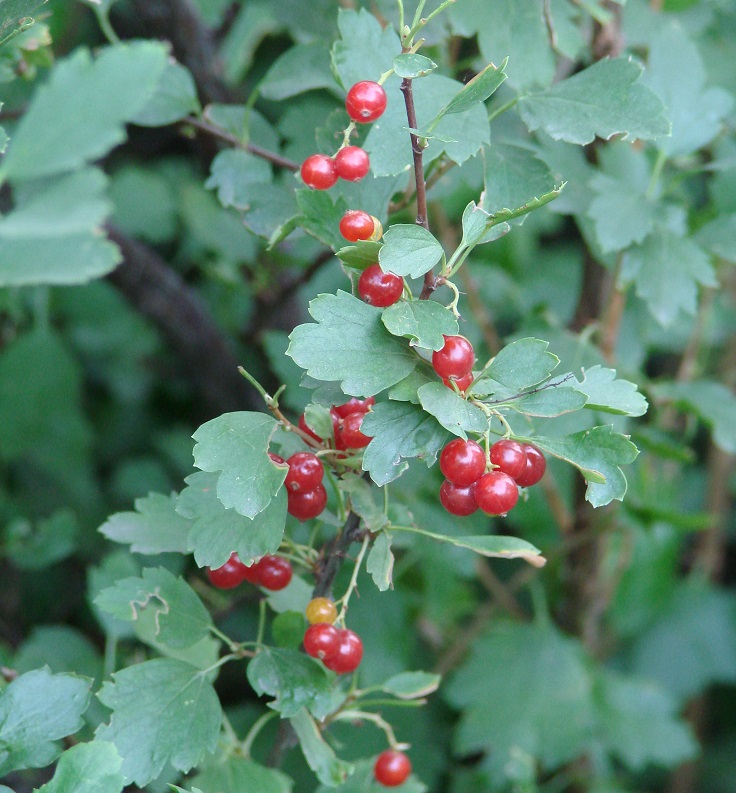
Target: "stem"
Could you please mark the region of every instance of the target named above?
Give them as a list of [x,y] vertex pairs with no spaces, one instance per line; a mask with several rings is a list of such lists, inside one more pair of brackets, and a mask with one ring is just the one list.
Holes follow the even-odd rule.
[[647,199],[652,199],[661,175],[662,171],[667,159],[667,154],[663,151],[659,149],[657,157],[645,195]]
[[209,629],[211,633],[222,641],[228,646],[231,651],[236,651],[241,646],[225,634],[214,625],[210,625]]
[[200,676],[204,676],[217,669],[230,661],[235,660],[239,657],[236,653],[231,653],[222,657],[216,662],[206,669],[202,670],[197,674]]
[[488,120],[490,122],[503,113],[512,108],[517,104],[520,98],[521,97],[517,96],[512,99],[501,105],[497,108],[493,110],[489,113]]
[[113,635],[108,635],[105,640],[104,653],[104,677],[107,678],[113,674],[116,668],[117,637]]
[[256,738],[268,722],[270,721],[278,715],[276,711],[271,711],[262,715],[253,725],[241,745],[241,752],[246,758],[250,758],[252,746]]
[[100,28],[111,45],[120,44],[120,39],[111,25],[108,12],[98,11],[96,14]]
[[256,641],[257,645],[262,645],[265,631],[266,613],[266,601],[263,597],[259,602],[259,617]]
[[342,565],[345,556],[350,545],[360,537],[360,517],[351,511],[348,516],[342,530],[324,549],[322,559],[316,567],[315,573],[316,583],[312,593],[312,597],[324,597],[330,594],[334,580]]
[[384,731],[388,742],[391,747],[396,750],[407,750],[411,745],[404,743],[399,743],[390,724],[383,719],[380,715],[364,711],[355,710],[338,713],[332,718],[332,721],[351,721],[362,720],[371,722]]
[[370,535],[366,533],[363,539],[360,551],[356,559],[351,578],[347,589],[342,599],[342,603],[340,611],[335,621],[344,625],[351,595],[356,588],[358,575],[366,552],[370,541]]

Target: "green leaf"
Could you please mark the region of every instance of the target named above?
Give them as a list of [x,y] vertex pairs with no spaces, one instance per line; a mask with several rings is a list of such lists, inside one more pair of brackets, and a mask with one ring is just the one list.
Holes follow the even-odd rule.
[[183,579],[175,576],[163,567],[144,569],[140,578],[128,578],[118,581],[115,585],[100,592],[94,601],[97,606],[119,619],[136,622],[144,610],[150,609],[155,613],[156,636],[161,643],[176,648],[190,647],[208,635],[212,622],[210,615],[199,597]]
[[614,432],[611,426],[601,426],[561,438],[536,437],[528,440],[536,445],[542,450],[570,463],[579,469],[587,481],[586,499],[595,507],[603,506],[614,500],[623,500],[627,486],[626,479],[620,466],[633,462],[638,454],[636,446],[624,435]]
[[431,73],[438,66],[430,58],[414,53],[404,53],[393,58],[393,67],[395,72],[400,78],[413,79],[419,78]]
[[167,764],[182,772],[188,771],[216,749],[223,714],[217,695],[205,675],[188,664],[173,659],[155,659],[132,666],[113,674],[113,681],[104,683],[98,695],[101,702],[113,711],[109,724],[100,726],[95,733],[97,739],[114,743],[123,759],[122,771],[127,781],[143,786],[159,776]]
[[25,18],[31,17],[35,11],[47,2],[47,0],[3,0],[0,3],[0,42],[8,38],[11,33],[19,27],[19,23]]
[[[401,45],[395,31],[391,25],[383,27],[372,13],[365,9],[358,10],[340,9],[338,13],[338,26],[341,38],[333,44],[331,55],[333,70],[346,90],[356,83],[363,80],[377,80],[401,49]],[[401,104],[400,95],[389,93],[389,104]]]
[[307,625],[304,612],[286,611],[275,616],[271,624],[271,631],[274,643],[277,647],[291,650],[298,651],[302,643]]
[[[374,771],[375,759],[357,761],[354,765],[352,772],[345,782],[336,786],[333,782],[320,785],[315,793],[385,793],[386,788],[375,780]],[[425,793],[429,789],[412,774],[404,783],[391,789],[397,793]]]
[[294,783],[290,778],[280,771],[262,766],[248,759],[241,757],[230,755],[226,760],[202,771],[193,778],[192,783],[197,785],[204,793],[243,793],[248,790],[257,793],[290,793]]
[[481,206],[484,211],[494,214],[504,209],[513,210],[526,204],[533,200],[555,189],[555,180],[547,165],[535,156],[534,152],[520,146],[496,143],[484,153],[485,165],[485,190]]
[[433,382],[422,386],[417,390],[420,402],[425,411],[434,416],[441,425],[454,434],[466,439],[466,432],[484,433],[488,428],[489,420],[485,413],[478,407],[471,404],[452,389],[441,383]]
[[38,789],[36,793],[121,793],[126,781],[120,772],[122,760],[113,744],[101,741],[94,741],[73,746],[61,755],[52,780]]
[[408,466],[404,458],[418,457],[424,460],[429,468],[434,463],[437,454],[448,439],[448,433],[434,418],[419,407],[407,402],[395,403],[378,403],[365,417],[361,426],[362,431],[373,438],[364,453],[363,468],[368,472],[375,483],[382,486],[399,477]]
[[695,236],[696,242],[712,254],[730,262],[736,262],[736,212],[719,216],[698,230]]
[[88,707],[91,680],[68,674],[52,675],[49,669],[45,667],[19,676],[0,692],[0,775],[4,776],[14,770],[46,767],[61,753],[55,742],[78,731],[83,725],[82,716]]
[[495,92],[507,78],[504,70],[508,62],[507,57],[498,68],[491,63],[464,85],[461,89],[440,112],[430,126],[432,129],[442,116],[465,112],[478,103],[483,102]]
[[18,569],[33,570],[42,569],[69,557],[77,550],[81,539],[80,525],[74,513],[65,509],[56,510],[48,519],[39,520],[35,526],[28,520],[19,518],[9,523],[6,530],[5,544],[7,555]]
[[367,529],[372,532],[379,531],[389,521],[382,507],[379,507],[374,498],[374,491],[363,477],[346,472],[339,481],[339,488],[350,496],[350,509],[363,520]]
[[100,157],[125,139],[124,124],[132,119],[144,106],[156,88],[167,61],[167,48],[159,42],[145,41],[105,48],[95,61],[85,49],[78,50],[55,66],[48,81],[36,91],[29,108],[18,125],[2,164],[2,171],[7,178],[17,181],[53,175],[75,170]]
[[392,576],[394,563],[394,556],[391,549],[391,539],[387,532],[383,531],[376,538],[367,557],[366,568],[367,572],[371,575],[379,591],[385,591],[393,586]]
[[154,127],[168,125],[180,120],[191,114],[197,114],[200,110],[195,82],[189,70],[179,63],[169,62],[160,77],[155,90],[141,110],[131,119],[132,123],[142,126]]
[[231,508],[242,515],[252,518],[265,509],[284,482],[286,471],[272,462],[267,454],[269,443],[278,423],[268,415],[252,412],[235,412],[224,414],[203,424],[192,436],[197,443],[194,447],[194,465],[207,472],[221,472],[216,485],[217,497],[227,509]]
[[432,300],[416,301],[400,301],[389,307],[383,312],[381,320],[388,331],[393,335],[410,339],[410,345],[430,350],[439,350],[445,345],[443,335],[458,335],[458,320],[447,308]]
[[47,665],[52,673],[72,672],[93,679],[100,679],[102,671],[102,660],[98,651],[90,639],[76,629],[63,625],[36,626],[30,635],[20,647],[12,663],[13,668],[20,673],[34,670]]
[[407,401],[417,405],[420,404],[418,393],[418,389],[423,385],[436,381],[436,375],[430,367],[420,365],[411,374],[391,388],[388,392],[389,399],[399,401]]
[[117,513],[109,517],[99,530],[107,538],[115,542],[129,544],[131,553],[148,554],[152,555],[166,552],[185,553],[189,551],[187,537],[190,527],[190,522],[177,513],[175,509],[177,496],[173,494],[168,496],[157,493],[151,493],[147,496],[135,500],[135,512],[125,512]]
[[121,258],[118,249],[101,235],[99,227],[109,213],[110,205],[105,197],[107,179],[99,169],[89,168],[48,182],[39,189],[38,185],[17,192],[15,209],[0,219],[0,286],[15,286],[41,284],[79,284],[108,273],[118,264]]
[[217,497],[218,474],[198,472],[184,479],[188,486],[180,494],[177,504],[177,511],[193,522],[189,531],[187,545],[189,551],[193,551],[196,563],[201,567],[217,568],[226,563],[232,553],[236,551],[243,564],[249,564],[252,560],[277,551],[281,542],[285,525],[287,501],[285,489],[280,490],[265,509],[251,519],[231,509],[226,509]]
[[412,672],[403,672],[393,676],[384,682],[381,686],[382,691],[404,700],[408,700],[425,697],[434,692],[438,689],[441,681],[441,675],[418,671]]
[[673,324],[681,311],[694,316],[697,309],[698,285],[716,287],[718,282],[708,256],[693,240],[662,226],[660,227],[641,244],[633,247],[624,255],[621,276],[623,283],[634,281],[636,292],[647,304],[651,313],[660,324],[667,327]]
[[559,385],[548,385],[535,392],[524,395],[517,399],[512,399],[502,404],[524,415],[539,417],[554,417],[576,411],[586,406],[586,396],[575,388]]
[[289,720],[298,738],[304,756],[309,766],[315,773],[320,782],[330,787],[334,787],[345,781],[352,771],[352,765],[337,758],[333,750],[325,741],[315,722],[304,708]]
[[318,716],[322,718],[328,714],[320,712],[325,699],[329,697],[332,689],[332,682],[325,669],[320,662],[296,650],[264,647],[247,665],[247,679],[258,695],[267,695],[275,698],[268,706],[281,713],[283,718],[294,716],[304,707],[316,710]]
[[319,40],[308,43],[293,45],[274,61],[260,84],[260,93],[266,99],[281,101],[310,90],[335,87],[335,82],[330,67],[330,59],[324,41]]
[[549,343],[542,340],[531,338],[524,338],[511,343],[505,347],[498,353],[489,367],[485,370],[485,376],[511,389],[523,390],[537,385],[547,379],[559,363],[559,357],[547,351]]
[[606,139],[621,132],[627,138],[647,140],[661,138],[669,134],[670,128],[662,102],[652,91],[639,81],[643,69],[632,61],[622,58],[608,60],[601,60],[579,73],[553,85],[544,91],[528,95],[519,101],[520,113],[530,131],[542,129],[554,139],[582,145],[592,142],[596,136]]
[[380,250],[383,243],[370,241],[359,241],[352,245],[340,248],[336,251],[336,256],[345,264],[361,271],[374,263],[378,263]]
[[405,377],[411,372],[419,359],[404,342],[392,336],[381,323],[381,311],[340,290],[336,295],[321,295],[310,302],[309,311],[316,323],[299,325],[291,334],[287,354],[313,378],[329,381],[341,381],[341,387],[345,394],[363,397],[371,396],[389,387]]
[[227,149],[218,153],[212,162],[210,175],[205,184],[206,189],[216,189],[219,201],[225,207],[234,207],[244,210],[248,208],[252,196],[257,193],[259,189],[258,185],[266,184],[272,182],[272,170],[270,164],[264,160],[240,149]]
[[341,196],[333,197],[326,191],[308,189],[296,190],[297,207],[301,213],[300,224],[306,231],[329,247],[336,249],[343,247],[345,241],[339,230],[339,223],[348,208],[347,204]]
[[[4,153],[7,147],[7,145],[10,139],[7,135],[4,129],[0,126],[0,154]],[[0,104],[0,107],[2,107],[2,104]]]
[[417,533],[427,536],[436,541],[467,549],[486,557],[495,558],[514,559],[519,558],[537,567],[541,567],[546,563],[546,559],[540,555],[541,551],[527,541],[514,537],[488,535],[484,536],[449,536],[417,529]]
[[379,262],[384,272],[391,272],[404,277],[418,278],[433,268],[441,259],[443,255],[443,249],[441,243],[426,229],[416,224],[394,224],[388,228],[383,237],[383,245],[379,252]]
[[648,403],[644,396],[638,391],[635,384],[625,380],[616,379],[616,370],[610,369],[597,365],[583,370],[583,379],[576,383],[575,389],[589,397],[585,407],[589,409],[621,415],[638,416],[644,415],[648,408]]

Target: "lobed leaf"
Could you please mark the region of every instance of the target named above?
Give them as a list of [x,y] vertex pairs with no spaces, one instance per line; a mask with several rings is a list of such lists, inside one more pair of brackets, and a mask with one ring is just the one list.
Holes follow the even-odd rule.
[[429,271],[440,261],[444,253],[441,243],[425,228],[416,224],[395,224],[389,227],[383,237],[383,244],[379,252],[379,262],[383,271],[406,277],[417,278]]
[[173,552],[185,554],[189,551],[187,537],[191,523],[175,511],[177,499],[175,493],[168,496],[158,493],[151,493],[147,496],[135,500],[135,512],[124,512],[116,513],[109,517],[99,529],[104,536],[115,542],[129,544],[131,553],[150,554]]
[[386,328],[392,335],[408,338],[411,345],[430,350],[440,350],[444,345],[444,335],[458,335],[458,321],[449,309],[432,300],[414,300],[412,301],[400,301],[384,310],[381,320]]

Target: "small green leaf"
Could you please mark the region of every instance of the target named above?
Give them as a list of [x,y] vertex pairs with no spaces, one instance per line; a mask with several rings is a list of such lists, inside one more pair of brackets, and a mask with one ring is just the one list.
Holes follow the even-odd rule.
[[74,513],[65,509],[59,509],[46,519],[39,520],[35,526],[29,521],[23,518],[18,518],[8,523],[5,534],[5,549],[8,556],[19,569],[34,570],[42,569],[69,557],[77,550],[81,539],[80,525]]
[[289,611],[285,611],[275,616],[271,624],[271,631],[276,647],[298,651],[302,643],[307,625],[305,617],[303,612]]
[[485,413],[478,407],[470,403],[452,389],[441,383],[433,382],[419,387],[418,396],[421,404],[425,411],[434,416],[441,425],[454,434],[466,439],[466,432],[484,433],[488,427],[489,420]]
[[304,756],[309,766],[315,773],[320,782],[330,787],[335,787],[347,779],[352,770],[352,765],[337,758],[333,750],[325,741],[315,722],[305,709],[302,709],[289,720],[298,738]]
[[218,762],[200,772],[193,778],[192,783],[197,785],[206,793],[273,793],[290,793],[294,784],[290,777],[280,771],[262,766],[248,759],[230,754],[223,762]]
[[37,793],[121,793],[125,784],[125,779],[120,772],[122,760],[113,744],[101,741],[94,741],[73,746],[61,755],[51,781],[37,789]]
[[194,448],[194,465],[202,470],[210,472],[221,472],[216,485],[217,497],[227,509],[233,508],[242,515],[252,518],[265,509],[282,485],[286,475],[284,468],[273,464],[267,454],[269,442],[277,426],[277,422],[268,415],[252,412],[237,412],[224,414],[202,425],[192,436],[197,443]]
[[458,320],[447,308],[432,300],[414,301],[400,301],[389,307],[383,313],[381,319],[387,330],[393,335],[410,339],[410,345],[430,350],[439,350],[445,345],[443,335],[458,335]]
[[179,63],[169,62],[161,75],[154,91],[142,109],[131,119],[132,123],[142,126],[151,127],[166,126],[182,119],[189,115],[198,113],[200,109],[195,82],[189,70]]
[[645,414],[648,408],[648,403],[644,396],[637,390],[637,386],[629,381],[616,379],[616,370],[604,368],[598,365],[583,370],[583,378],[575,385],[575,389],[588,397],[586,408],[619,415],[640,416]]
[[250,203],[251,197],[260,189],[258,185],[267,184],[272,181],[272,170],[268,162],[240,149],[227,149],[218,153],[212,162],[210,169],[210,175],[205,184],[206,189],[217,190],[217,196],[221,204],[225,207],[234,207],[246,210]]
[[441,675],[418,671],[412,672],[403,672],[393,676],[384,682],[381,687],[384,692],[405,700],[409,700],[427,696],[438,689],[441,681]]
[[503,536],[468,536],[460,537],[444,535],[422,530],[417,532],[430,537],[435,541],[448,544],[467,549],[486,557],[510,559],[520,558],[537,567],[541,567],[546,563],[546,559],[542,556],[540,550],[528,542],[519,538]]
[[374,498],[374,491],[363,477],[350,473],[346,473],[339,482],[339,486],[342,491],[348,493],[350,497],[351,510],[357,514],[364,522],[367,529],[372,532],[379,531],[389,521],[382,508],[377,505]]
[[488,213],[495,214],[503,210],[514,210],[554,190],[556,182],[547,165],[535,156],[534,152],[520,146],[496,143],[484,153],[485,165],[485,189],[481,206]]
[[719,216],[698,230],[695,236],[696,242],[712,254],[731,262],[736,262],[736,212]]
[[548,342],[532,338],[526,338],[515,341],[502,349],[485,372],[485,376],[509,388],[519,390],[528,389],[546,380],[559,363],[559,358],[551,353],[547,352]]
[[393,224],[385,233],[383,239],[384,243],[379,253],[379,262],[384,272],[390,272],[406,277],[418,278],[430,270],[439,262],[443,255],[443,249],[440,243],[431,233],[421,226],[414,224]]
[[507,77],[504,70],[508,62],[507,57],[499,68],[491,63],[469,81],[463,87],[438,114],[428,128],[432,129],[443,116],[467,111],[477,104],[486,100],[500,87]]
[[372,577],[379,591],[385,591],[393,586],[392,577],[394,562],[394,556],[391,549],[391,539],[387,532],[383,531],[377,536],[369,553],[366,564],[366,570]]
[[156,554],[169,552],[188,553],[187,537],[191,523],[175,511],[176,495],[167,496],[157,493],[152,493],[135,501],[135,512],[124,512],[112,514],[98,530],[107,538],[115,542],[129,544],[131,553]]
[[260,84],[260,92],[265,99],[280,101],[314,89],[335,87],[335,81],[330,69],[330,59],[324,41],[317,40],[309,43],[297,44],[289,48],[273,62]]
[[407,79],[416,79],[427,75],[437,68],[437,64],[433,62],[430,58],[414,53],[405,53],[395,57],[393,60],[394,71],[399,77]]
[[521,414],[538,417],[554,417],[576,411],[586,406],[586,395],[575,388],[560,385],[547,387],[504,403],[504,405]]
[[4,0],[0,5],[0,42],[7,38],[13,31],[19,27],[19,23],[24,19],[32,16],[33,13],[48,0]]
[[420,365],[404,379],[392,387],[388,392],[389,399],[399,401],[407,401],[417,405],[420,404],[418,393],[418,389],[423,385],[436,381],[436,375],[430,367]]
[[363,241],[358,241],[352,245],[337,249],[336,255],[345,265],[362,271],[369,266],[378,262],[382,243],[367,240]]
[[296,190],[297,207],[301,213],[300,225],[311,235],[332,249],[337,249],[344,246],[345,240],[339,231],[339,222],[349,207],[342,196],[333,196],[326,191],[307,189]]

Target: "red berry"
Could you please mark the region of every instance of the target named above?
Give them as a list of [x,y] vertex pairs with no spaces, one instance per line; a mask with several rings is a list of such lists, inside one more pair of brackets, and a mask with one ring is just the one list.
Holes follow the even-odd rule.
[[354,671],[359,665],[362,659],[363,653],[363,645],[361,640],[358,635],[348,629],[343,629],[338,631],[337,643],[334,652],[327,654],[323,660],[326,667],[331,670],[339,674],[342,674]]
[[366,447],[373,438],[362,433],[360,429],[365,413],[361,412],[350,413],[346,418],[341,421],[339,433],[341,440],[345,447],[351,449],[357,449]]
[[485,454],[481,446],[473,440],[463,440],[459,438],[447,444],[443,449],[440,455],[440,470],[446,478],[455,485],[466,486],[476,482],[484,473],[486,469],[486,461]]
[[461,377],[443,378],[443,383],[448,387],[452,389],[453,387],[452,383],[456,384],[460,392],[464,393],[474,380],[474,377],[472,371]]
[[343,442],[341,436],[341,418],[334,406],[330,409],[330,413],[332,422],[335,449],[342,451],[346,450],[347,446]]
[[330,188],[337,182],[338,177],[335,162],[332,158],[326,155],[318,154],[314,154],[303,161],[301,168],[301,176],[306,185],[314,189],[323,190]]
[[374,121],[382,115],[386,108],[387,100],[385,91],[378,83],[371,81],[362,81],[353,85],[346,96],[346,109],[351,119],[362,124]]
[[364,400],[361,400],[355,397],[352,398],[347,402],[341,405],[335,406],[332,409],[339,418],[345,418],[350,414],[359,412],[366,413],[375,403],[375,398],[372,396]]
[[490,458],[493,465],[497,466],[497,469],[507,474],[515,480],[526,470],[526,453],[524,447],[519,443],[510,439],[501,439],[492,445],[490,451]]
[[321,443],[323,439],[319,436],[307,425],[306,420],[304,414],[302,414],[299,419],[298,423],[298,427],[305,433],[316,441]]
[[256,585],[260,585],[259,569],[260,561],[253,563],[250,567],[244,566],[243,571],[243,580]]
[[233,553],[225,564],[220,567],[215,569],[207,568],[206,572],[211,583],[218,588],[225,589],[230,589],[239,585],[245,578],[243,571],[246,569],[236,553]]
[[526,466],[522,474],[516,477],[517,484],[521,487],[528,487],[534,485],[542,479],[546,469],[546,460],[542,452],[535,446],[531,444],[522,444],[526,454]]
[[358,146],[348,146],[339,150],[335,158],[336,169],[339,177],[345,180],[355,182],[359,181],[366,176],[370,168],[370,161],[368,153]]
[[393,273],[383,271],[378,264],[371,264],[361,274],[358,284],[358,291],[361,297],[366,303],[380,308],[384,308],[395,304],[403,294],[403,279]]
[[285,464],[285,460],[280,456],[274,453],[268,452],[268,455],[271,460],[278,465],[283,465]]
[[475,485],[475,498],[479,508],[487,514],[495,516],[504,515],[514,507],[518,500],[519,495],[517,483],[504,472],[494,470],[483,475]]
[[312,657],[322,659],[329,655],[333,655],[337,652],[339,636],[339,629],[328,623],[317,623],[309,626],[305,633],[303,641],[305,652]]
[[402,752],[395,750],[386,750],[380,754],[376,760],[374,767],[374,777],[379,784],[388,787],[394,787],[403,784],[409,776],[412,769],[412,765],[408,757]]
[[278,591],[285,588],[291,581],[293,573],[290,562],[282,557],[267,555],[262,558],[258,564],[258,579],[261,586],[266,589],[273,591]]
[[439,494],[441,505],[451,514],[458,516],[467,516],[477,511],[478,507],[474,494],[475,488],[475,483],[469,485],[463,486],[456,485],[446,479],[440,488]]
[[375,224],[371,215],[361,210],[348,210],[343,216],[339,224],[339,230],[343,237],[350,242],[355,242],[359,240],[368,240],[374,232]]
[[444,335],[445,343],[441,350],[433,352],[432,363],[436,373],[443,378],[461,378],[468,374],[472,369],[475,359],[474,351],[470,342],[464,336],[450,336]]
[[285,485],[291,491],[306,491],[313,490],[322,482],[324,471],[322,464],[317,456],[310,452],[297,452],[288,458],[289,471],[286,476]]
[[303,522],[316,517],[321,514],[325,507],[327,502],[327,493],[323,484],[319,483],[314,489],[305,491],[295,491],[287,490],[288,498],[287,508],[289,513]]

